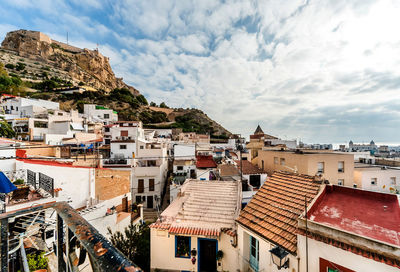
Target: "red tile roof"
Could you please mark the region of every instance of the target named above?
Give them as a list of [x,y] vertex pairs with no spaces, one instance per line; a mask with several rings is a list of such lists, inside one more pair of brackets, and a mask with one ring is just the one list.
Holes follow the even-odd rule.
[[264,184],[258,191],[247,205],[241,212],[237,221],[239,224],[263,237],[267,240],[286,249],[286,250],[296,255],[297,245],[297,236],[296,232],[297,226],[297,220],[300,214],[304,211],[305,199],[306,196],[308,204],[318,193],[321,186],[310,176],[281,172],[275,172]]
[[397,195],[374,192],[351,188],[340,186],[331,185],[326,187],[326,190],[319,197],[308,212],[308,217],[313,221],[327,225],[335,229],[346,231],[387,243],[400,246],[400,207]]
[[220,230],[212,228],[207,228],[187,227],[175,226],[171,226],[171,224],[154,223],[150,225],[150,228],[158,229],[163,230],[168,230],[169,234],[188,235],[204,236],[211,237],[219,237],[221,233],[221,231],[226,233],[230,236],[232,236],[237,235],[235,231],[231,229],[224,229],[220,231]]
[[[242,167],[243,175],[260,174],[266,174],[266,171],[265,171],[261,169],[257,166],[253,164],[249,161],[247,160],[242,160]],[[235,160],[235,161],[237,164],[238,169],[240,170],[240,160]]]
[[199,168],[216,168],[217,166],[217,165],[213,159],[213,156],[211,155],[200,155],[196,156],[196,167]]

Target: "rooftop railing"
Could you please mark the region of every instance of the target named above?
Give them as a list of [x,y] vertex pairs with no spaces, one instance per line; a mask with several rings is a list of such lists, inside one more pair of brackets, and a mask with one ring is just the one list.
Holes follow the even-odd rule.
[[[57,202],[40,205],[21,210],[0,214],[0,236],[1,242],[0,247],[0,272],[9,272],[10,255],[14,253],[18,250],[22,250],[20,256],[25,256],[25,249],[23,245],[24,238],[31,238],[29,233],[32,232],[32,226],[40,225],[40,229],[46,228],[46,224],[53,222],[55,229],[55,244],[54,251],[57,261],[57,271],[63,272],[74,271],[80,271],[83,266],[90,266],[93,271],[143,271],[130,261],[90,224],[76,211],[65,202]],[[16,237],[11,237],[16,233],[12,229],[17,221],[21,218],[26,218],[31,215],[29,223],[24,223],[29,226]],[[9,242],[19,238],[22,242],[11,248],[15,243]],[[26,264],[24,270],[27,266],[26,258],[21,261]],[[50,216],[42,216],[50,213]],[[51,249],[49,253],[53,253]]]

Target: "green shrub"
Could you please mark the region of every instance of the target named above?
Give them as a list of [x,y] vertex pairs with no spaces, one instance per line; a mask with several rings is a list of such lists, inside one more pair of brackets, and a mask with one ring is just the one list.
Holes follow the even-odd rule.
[[19,71],[21,71],[25,69],[26,66],[27,65],[21,62],[18,62],[16,66],[16,70]]
[[20,185],[24,184],[24,180],[22,179],[18,179],[14,181],[13,184],[16,185]]
[[39,253],[35,253],[27,254],[28,264],[30,271],[34,271],[42,269],[47,269],[48,265],[48,261],[46,257],[44,256],[45,252],[41,252]]
[[170,108],[164,103],[166,102],[162,102],[159,107],[162,108]]
[[141,104],[144,105],[148,105],[148,101],[146,99],[143,95],[139,95],[137,96],[136,97],[137,101]]
[[15,67],[15,65],[10,63],[9,63],[4,66],[9,69],[14,69]]

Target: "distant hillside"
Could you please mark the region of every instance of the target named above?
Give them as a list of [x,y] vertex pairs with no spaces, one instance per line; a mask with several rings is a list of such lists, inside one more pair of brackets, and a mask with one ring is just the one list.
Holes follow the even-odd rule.
[[[121,120],[140,120],[149,127],[180,127],[187,131],[194,131],[200,133],[208,133],[217,138],[225,138],[232,134],[199,110],[193,109],[170,109],[166,107],[159,107],[149,106],[145,97],[135,88],[124,83],[122,78],[117,78],[112,70],[107,57],[105,57],[96,50],[82,49],[53,40],[42,32],[23,30],[8,32],[0,48],[0,61],[8,75],[9,79],[4,81],[0,80],[0,91],[35,98],[47,99],[60,102],[61,108],[65,110],[74,109],[82,110],[84,102],[102,105],[113,109],[118,112]],[[87,91],[82,94],[60,94],[53,89],[68,86],[83,86]]]
[[39,80],[47,74],[51,77],[58,77],[75,85],[77,85],[81,82],[94,88],[110,91],[116,88],[127,88],[134,93],[139,93],[136,89],[124,83],[122,78],[116,78],[109,63],[109,58],[105,57],[97,50],[82,49],[53,40],[41,32],[24,30],[8,32],[0,47],[4,50],[0,56],[3,62],[15,65],[22,60],[29,68],[22,77],[27,80]]

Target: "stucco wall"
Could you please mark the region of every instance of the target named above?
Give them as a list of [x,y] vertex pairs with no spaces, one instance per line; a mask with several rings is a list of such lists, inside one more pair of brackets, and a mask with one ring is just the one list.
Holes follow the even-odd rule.
[[[153,229],[151,229],[151,271],[157,268],[163,270],[171,270],[180,271],[184,270],[189,271],[198,271],[198,261],[193,265],[190,258],[175,258],[175,235],[169,235],[168,231]],[[223,232],[218,240],[218,250],[222,250],[224,254],[219,266],[217,262],[217,271],[237,271],[238,266],[237,249],[231,246],[231,237],[224,233]],[[198,238],[204,238],[195,236],[191,237],[191,249],[195,249],[198,250]],[[198,251],[196,258],[198,260],[199,253]]]
[[[238,240],[239,258],[240,271],[251,271],[249,263],[250,249],[250,236],[252,236],[259,241],[259,271],[274,272],[282,271],[287,271],[294,272],[298,271],[298,261],[296,256],[289,254],[289,269],[284,269],[278,270],[275,264],[272,262],[271,253],[268,251],[275,247],[266,240],[262,238],[258,235],[247,230],[240,225],[238,225]],[[308,270],[310,271],[318,271],[316,270]],[[305,271],[304,269],[299,271]]]
[[29,162],[17,161],[17,169],[28,169],[35,172],[40,172],[54,179],[54,188],[60,188],[63,190],[59,192],[60,197],[70,198],[71,202],[69,204],[74,208],[80,208],[86,206],[89,199],[90,195],[94,196],[95,173],[93,168],[84,168],[61,166],[56,166],[44,164],[30,163]]
[[[317,174],[318,170],[318,162],[324,162],[324,172],[321,176],[333,184],[337,184],[339,179],[343,179],[345,186],[353,186],[354,159],[354,155],[350,154],[344,154],[325,152],[327,153],[297,154],[292,152],[272,151],[259,151],[258,166],[262,169],[262,161],[264,161],[264,168],[270,176],[275,171],[293,171],[289,169],[297,167],[298,173],[313,176]],[[338,172],[338,161],[344,161],[344,173]],[[280,164],[280,159],[285,158],[285,166]],[[278,162],[276,165],[273,158],[278,157]]]
[[[312,239],[308,239],[308,259],[309,271],[319,271],[319,259],[320,257],[347,268],[359,272],[375,272],[382,271],[389,272],[400,271],[396,268],[373,260],[338,248]],[[306,271],[305,248],[305,236],[298,235],[298,248],[300,259],[300,265],[301,271]]]
[[[390,192],[390,188],[395,188],[396,184],[391,184],[391,177],[395,177],[397,185],[400,184],[400,170],[390,169],[382,170],[378,167],[374,167],[373,169],[363,170],[359,170],[355,169],[354,174],[355,182],[357,183],[358,187],[367,190],[379,191],[384,192]],[[371,182],[372,177],[377,179],[377,184],[372,186]]]

